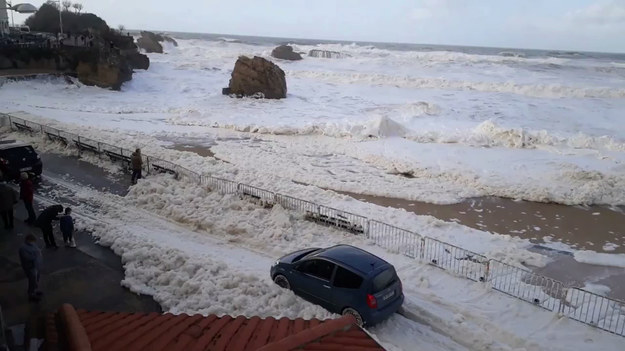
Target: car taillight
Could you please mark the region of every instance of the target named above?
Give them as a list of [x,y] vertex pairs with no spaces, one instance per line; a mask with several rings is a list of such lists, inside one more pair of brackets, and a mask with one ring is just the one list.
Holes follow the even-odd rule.
[[377,308],[377,301],[375,297],[373,295],[369,294],[367,296],[367,304],[370,308],[375,309]]

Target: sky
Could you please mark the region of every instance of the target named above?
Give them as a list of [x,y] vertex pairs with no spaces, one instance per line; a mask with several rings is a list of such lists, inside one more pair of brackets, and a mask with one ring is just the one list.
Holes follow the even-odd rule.
[[[481,46],[613,52],[625,52],[625,0],[376,0],[287,0],[279,1],[257,0],[188,0],[184,1],[144,0],[81,0],[85,10],[103,17],[113,28],[123,24],[126,28],[172,31],[340,40]],[[38,7],[45,1],[29,1]],[[16,22],[24,20],[24,15],[14,17]]]

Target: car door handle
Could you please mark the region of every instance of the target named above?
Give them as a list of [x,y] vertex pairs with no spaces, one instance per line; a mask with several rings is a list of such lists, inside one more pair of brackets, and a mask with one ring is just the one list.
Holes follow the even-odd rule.
[[323,287],[330,289],[331,287],[327,285],[323,285]]

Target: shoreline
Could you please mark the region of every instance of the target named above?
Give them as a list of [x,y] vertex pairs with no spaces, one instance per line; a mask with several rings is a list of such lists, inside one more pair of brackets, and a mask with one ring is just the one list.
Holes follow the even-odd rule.
[[[590,250],[610,254],[625,253],[625,229],[622,225],[625,221],[625,208],[604,206],[571,206],[553,203],[542,203],[493,197],[468,199],[457,204],[441,205],[403,199],[361,194],[324,188],[329,191],[348,196],[357,200],[387,207],[397,208],[420,215],[429,215],[444,221],[453,222],[482,231],[491,232],[527,239],[537,246],[530,249],[549,257],[552,261],[543,267],[528,267],[534,272],[560,281],[569,286],[583,287],[587,283],[604,285],[610,288],[609,297],[621,299],[625,299],[625,273],[621,267],[605,266],[578,262],[567,252],[558,248],[562,243],[576,250]],[[204,157],[215,157],[209,146],[189,143],[174,143],[167,148],[192,152]],[[295,181],[297,184],[311,185]]]

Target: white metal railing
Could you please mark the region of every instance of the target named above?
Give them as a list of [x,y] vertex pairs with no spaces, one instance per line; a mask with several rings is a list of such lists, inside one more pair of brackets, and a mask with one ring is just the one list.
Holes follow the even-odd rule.
[[[625,337],[625,302],[596,294],[573,287],[566,287],[564,283],[484,256],[448,243],[407,230],[355,214],[321,205],[312,202],[229,180],[198,173],[168,161],[149,156],[144,156],[144,168],[149,173],[169,173],[178,178],[199,184],[211,190],[226,194],[235,194],[266,205],[279,205],[287,209],[302,213],[306,219],[325,225],[332,226],[360,235],[386,249],[429,264],[454,274],[486,285],[495,290],[580,322]],[[76,147],[79,152],[92,152],[100,156],[107,156],[113,161],[129,164],[132,151],[46,126],[41,124],[6,114],[0,114],[4,124],[8,122],[12,130],[41,134],[54,142],[60,142]]]

